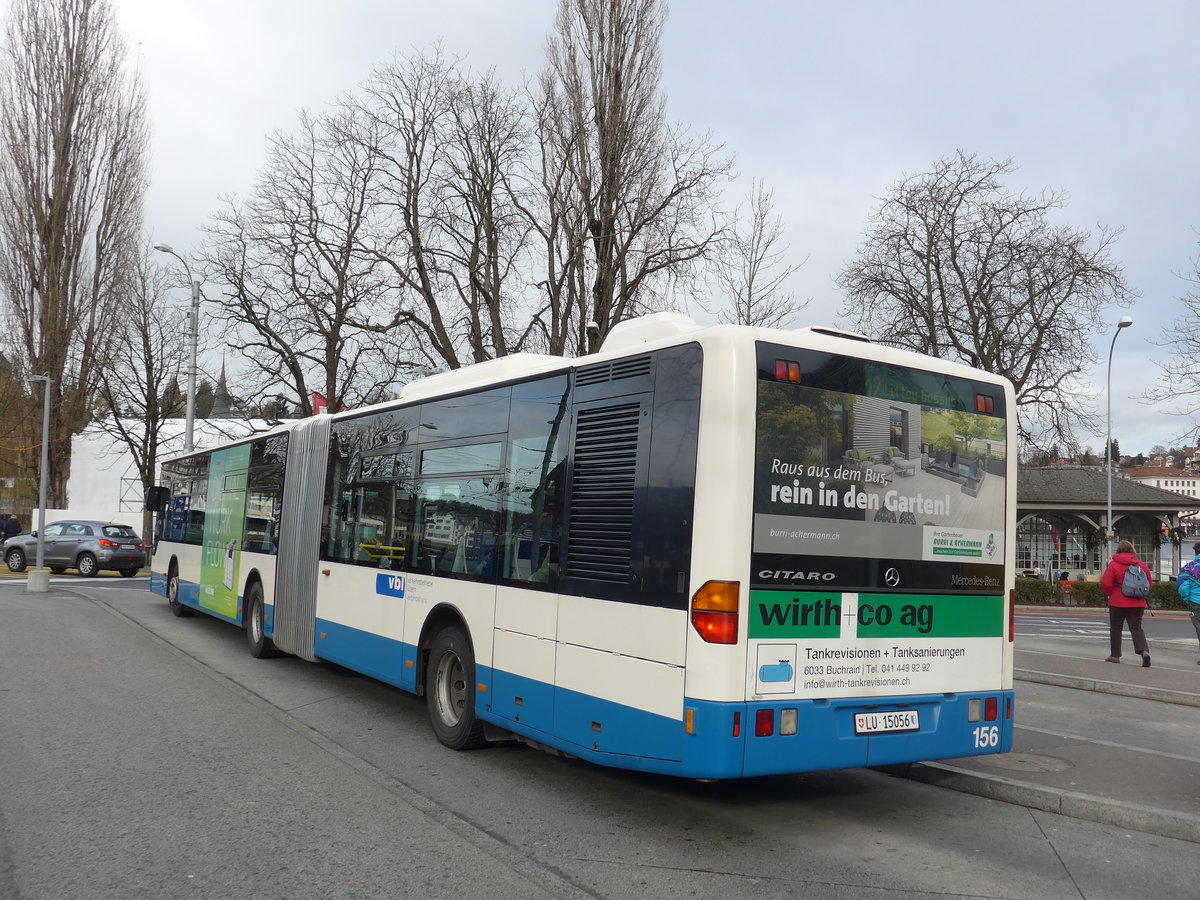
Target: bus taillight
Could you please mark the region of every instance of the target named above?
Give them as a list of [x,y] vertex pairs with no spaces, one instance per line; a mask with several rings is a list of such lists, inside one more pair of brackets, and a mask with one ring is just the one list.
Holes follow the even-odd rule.
[[771,737],[774,733],[774,714],[772,709],[760,709],[756,711],[755,724],[755,736],[760,737]]
[[738,634],[739,582],[710,581],[702,585],[693,596],[691,606],[691,619],[693,626],[705,642],[720,644],[736,644]]
[[775,377],[777,381],[781,381],[793,383],[801,383],[801,373],[799,363],[794,361],[782,360],[776,360],[775,367]]

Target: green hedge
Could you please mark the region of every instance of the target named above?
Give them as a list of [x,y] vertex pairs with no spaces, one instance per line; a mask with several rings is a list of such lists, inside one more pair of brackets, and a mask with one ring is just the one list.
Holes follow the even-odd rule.
[[1161,609],[1185,609],[1184,605],[1174,582],[1157,582],[1152,584],[1149,599],[1150,607]]
[[1015,599],[1018,604],[1053,605],[1057,603],[1059,595],[1054,584],[1046,580],[1018,577],[1015,583]]
[[[1062,605],[1064,601],[1058,587],[1057,583],[1039,579],[1017,577],[1015,584],[1017,604],[1030,605]],[[1151,607],[1157,609],[1183,609],[1183,603],[1173,582],[1157,582],[1152,585],[1148,600]],[[1106,603],[1099,582],[1070,582],[1075,606],[1104,607]]]

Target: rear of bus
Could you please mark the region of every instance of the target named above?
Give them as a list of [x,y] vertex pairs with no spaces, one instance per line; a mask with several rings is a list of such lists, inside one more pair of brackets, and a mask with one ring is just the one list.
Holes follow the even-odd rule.
[[[690,609],[684,768],[695,777],[734,777],[961,757],[1010,750],[1013,720],[1011,613],[1015,495],[1011,385],[995,376],[924,357],[806,330],[803,347],[762,338],[736,352],[710,353],[705,385],[730,384],[728,396],[707,395],[702,415],[697,524],[719,507],[732,523],[750,519],[750,547],[726,552],[698,535],[694,572],[701,573]],[[704,477],[717,463],[706,424],[726,416],[724,460],[740,470],[722,479]],[[731,560],[741,578],[713,578]],[[744,373],[753,361],[753,391]],[[720,373],[721,359],[739,360]]]

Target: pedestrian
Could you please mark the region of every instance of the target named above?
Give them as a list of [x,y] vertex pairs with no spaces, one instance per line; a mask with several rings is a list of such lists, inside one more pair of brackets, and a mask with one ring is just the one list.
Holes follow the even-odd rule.
[[3,523],[3,528],[2,537],[0,537],[0,542],[4,541],[21,533],[21,525],[15,514],[9,516],[7,520]]
[[[1148,567],[1137,558],[1131,542],[1124,540],[1118,543],[1115,554],[1106,568],[1101,580],[1101,588],[1109,603],[1110,654],[1105,661],[1112,663],[1120,663],[1123,624],[1127,623],[1136,653],[1142,655],[1142,667],[1148,667],[1152,664],[1147,641],[1142,626],[1142,619],[1147,606],[1146,598],[1151,577]],[[1126,571],[1135,566],[1145,574],[1144,588],[1132,588],[1131,582],[1137,580],[1136,573],[1127,582]]]
[[1183,567],[1177,578],[1177,585],[1178,591],[1190,616],[1198,637],[1200,641],[1200,542],[1193,544],[1194,559]]
[[1063,569],[1058,575],[1058,590],[1064,605],[1071,606],[1075,605],[1073,590],[1073,585],[1069,578],[1069,572]]

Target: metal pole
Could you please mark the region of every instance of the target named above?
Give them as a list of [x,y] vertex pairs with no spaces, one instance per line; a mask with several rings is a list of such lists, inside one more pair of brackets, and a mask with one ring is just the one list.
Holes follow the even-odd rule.
[[200,294],[200,282],[193,279],[188,262],[167,244],[157,244],[154,249],[173,256],[184,266],[191,289],[191,310],[189,318],[190,340],[190,354],[185,425],[184,447],[185,453],[194,450],[195,395],[196,389]]
[[1106,533],[1106,549],[1109,557],[1113,556],[1114,548],[1113,540],[1115,536],[1113,525],[1112,498],[1112,461],[1111,428],[1112,424],[1111,407],[1111,376],[1112,358],[1115,342],[1121,331],[1134,323],[1131,317],[1122,317],[1118,324],[1112,339],[1108,356],[1106,393],[1107,405],[1107,427],[1105,451],[1105,463],[1107,479],[1107,495],[1105,529]]
[[47,376],[29,376],[28,382],[42,382],[44,386],[42,436],[39,488],[39,509],[35,571],[30,573],[26,590],[34,592],[45,592],[48,588],[48,574],[44,569],[44,553],[48,475],[50,408],[50,393],[51,379]]
[[186,409],[185,432],[185,453],[194,450],[194,439],[195,402],[197,371],[198,327],[200,296],[200,283],[194,279],[191,283],[192,295],[192,301],[190,319],[190,356],[188,378],[188,389]]

